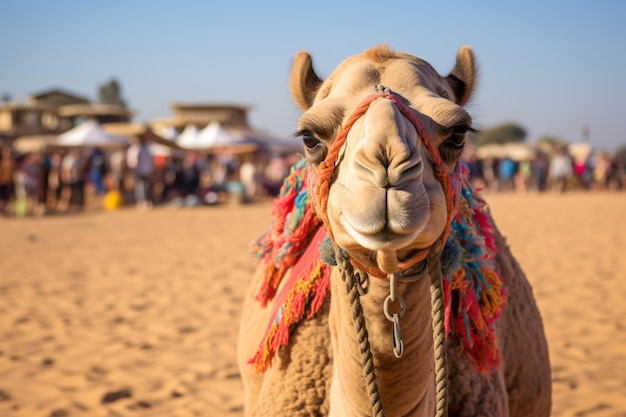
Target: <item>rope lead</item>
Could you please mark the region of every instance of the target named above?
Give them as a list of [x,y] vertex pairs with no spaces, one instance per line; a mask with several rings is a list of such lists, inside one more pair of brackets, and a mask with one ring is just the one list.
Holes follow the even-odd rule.
[[[448,398],[449,394],[445,317],[444,296],[440,260],[434,245],[429,255],[428,260],[430,283],[431,310],[433,333],[435,373],[436,401],[435,417],[448,417]],[[374,417],[384,417],[384,410],[381,396],[378,385],[366,324],[360,299],[359,282],[349,257],[343,250],[339,250],[338,263],[340,268],[342,280],[348,293],[353,322],[357,333],[359,347],[361,355],[361,363],[366,383],[367,392],[372,408]]]
[[349,301],[352,314],[353,323],[357,332],[358,340],[361,356],[361,363],[366,383],[366,387],[372,408],[374,417],[384,417],[384,411],[376,376],[372,354],[369,341],[369,337],[366,325],[360,298],[359,287],[353,267],[347,254],[341,249],[338,255],[338,261],[341,273],[342,280],[344,283],[349,297]]
[[447,351],[445,325],[445,302],[443,288],[442,275],[440,263],[440,257],[435,250],[431,250],[428,259],[429,277],[430,275],[431,308],[434,348],[435,376],[436,398],[436,417],[448,417],[448,412],[449,393],[448,374]]

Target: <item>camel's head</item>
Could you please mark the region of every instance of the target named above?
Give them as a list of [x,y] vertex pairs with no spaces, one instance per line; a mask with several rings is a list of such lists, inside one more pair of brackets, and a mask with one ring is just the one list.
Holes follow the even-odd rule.
[[[475,86],[476,72],[472,48],[462,47],[457,54],[456,65],[448,76],[441,76],[425,61],[409,54],[393,52],[388,47],[374,47],[341,63],[326,81],[315,73],[310,55],[300,51],[295,58],[290,78],[291,93],[295,101],[304,112],[298,122],[298,134],[304,142],[314,188],[319,185],[315,183],[330,165],[332,177],[326,190],[327,203],[316,193],[316,208],[325,219],[337,245],[362,265],[389,273],[396,272],[405,261],[430,248],[437,240],[446,226],[449,206],[446,202],[446,191],[435,174],[436,169],[454,170],[464,148],[466,133],[471,130],[471,117],[462,107],[469,99]],[[341,147],[332,148],[335,141],[342,141]],[[383,93],[372,101],[373,93]],[[335,157],[329,157],[335,149]]]

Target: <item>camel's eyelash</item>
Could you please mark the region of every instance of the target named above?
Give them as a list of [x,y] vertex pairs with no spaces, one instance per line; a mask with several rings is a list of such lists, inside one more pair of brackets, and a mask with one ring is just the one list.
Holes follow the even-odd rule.
[[315,136],[310,130],[306,129],[300,129],[302,130],[298,130],[294,133],[293,134],[294,137],[299,138],[305,136]]
[[469,125],[461,124],[449,127],[443,127],[444,131],[447,132],[453,132],[458,129],[462,129],[467,133],[471,133],[475,134],[480,133],[480,130],[476,129]]

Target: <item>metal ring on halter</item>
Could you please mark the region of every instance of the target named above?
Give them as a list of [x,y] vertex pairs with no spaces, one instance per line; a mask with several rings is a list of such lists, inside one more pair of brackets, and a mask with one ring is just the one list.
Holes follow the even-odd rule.
[[390,293],[384,301],[383,309],[385,316],[389,321],[393,321],[393,315],[389,311],[389,303],[394,301],[398,301],[400,305],[400,310],[397,314],[400,319],[404,317],[405,311],[405,303],[402,297],[397,294],[397,290],[396,285],[398,276],[395,274],[390,274]]
[[[386,298],[383,305],[383,310],[386,318],[393,323],[393,347],[395,358],[401,358],[403,354],[403,343],[400,326],[400,319],[405,315],[405,303],[402,297],[398,295],[396,290],[397,276],[396,274],[390,274],[390,293]],[[389,303],[397,301],[400,304],[400,312],[392,314],[389,311]]]
[[398,316],[400,319],[404,317],[405,311],[405,303],[402,297],[398,296],[397,297],[396,301],[398,301],[400,305],[400,309],[399,313],[390,314],[389,309],[389,305],[390,301],[395,301],[391,299],[391,295],[388,295],[384,301],[383,310],[386,318],[390,321],[394,321],[394,316]]

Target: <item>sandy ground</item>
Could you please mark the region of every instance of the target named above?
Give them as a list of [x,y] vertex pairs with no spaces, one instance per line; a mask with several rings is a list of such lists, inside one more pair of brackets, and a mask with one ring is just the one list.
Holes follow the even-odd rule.
[[[115,212],[94,211],[79,215],[25,219],[0,219],[0,416],[57,417],[91,416],[242,416],[242,388],[235,359],[239,311],[245,288],[255,267],[255,260],[246,253],[248,243],[268,226],[270,204],[260,204],[189,209],[159,208],[143,212],[131,208]],[[497,222],[533,284],[549,339],[554,381],[553,416],[626,416],[626,220],[626,194],[507,195],[486,196]]]

